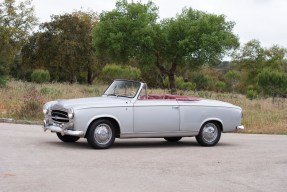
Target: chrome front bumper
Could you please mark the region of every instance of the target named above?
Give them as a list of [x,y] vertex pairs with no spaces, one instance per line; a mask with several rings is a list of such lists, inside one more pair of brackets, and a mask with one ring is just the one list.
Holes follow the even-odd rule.
[[84,136],[84,132],[82,131],[76,131],[67,129],[67,128],[68,127],[63,124],[56,125],[56,124],[51,125],[51,124],[48,125],[46,120],[44,120],[44,124],[43,127],[44,131],[51,130],[49,131],[54,132],[61,133],[61,135],[68,135],[81,137]]
[[244,126],[242,125],[238,126],[235,128],[238,130],[243,130],[244,128]]

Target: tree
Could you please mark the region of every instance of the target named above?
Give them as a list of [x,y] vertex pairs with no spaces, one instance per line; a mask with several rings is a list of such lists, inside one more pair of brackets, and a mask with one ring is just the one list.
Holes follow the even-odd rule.
[[265,51],[261,44],[258,40],[252,40],[248,42],[247,42],[244,46],[237,50],[233,55],[233,63],[237,63],[236,64],[243,75],[243,80],[245,84],[244,87],[247,87],[247,85],[253,85],[255,86],[257,82],[256,78],[259,73],[261,72],[264,67],[266,59]]
[[136,58],[140,64],[145,65],[149,64],[153,67],[155,67],[164,75],[169,77],[170,87],[172,93],[176,92],[175,75],[177,69],[186,65],[190,68],[201,66],[205,63],[216,63],[230,50],[238,46],[238,39],[232,32],[234,23],[225,21],[225,16],[211,14],[191,9],[185,9],[175,18],[158,21],[158,8],[150,0],[147,4],[135,3],[129,3],[125,0],[116,2],[116,9],[109,12],[103,12],[100,16],[100,21],[94,30],[94,46],[99,54],[106,54],[115,59],[115,61],[125,62],[132,58]]
[[287,72],[287,61],[286,59],[287,49],[281,47],[277,45],[274,45],[270,48],[265,50],[266,60],[265,67],[271,68],[275,70],[283,71]]
[[263,70],[267,69],[271,69],[275,71],[284,72],[286,73],[286,68],[287,64],[286,57],[287,49],[275,45],[270,48],[263,48],[258,40],[251,40],[244,45],[239,49],[234,52],[233,56],[233,60],[232,62],[234,66],[237,66],[237,70],[239,70],[241,74],[241,82],[240,82],[242,90],[240,91],[246,91],[247,87],[251,85],[256,88],[258,85],[258,76]]
[[33,69],[41,68],[48,69],[51,73],[51,78],[55,80],[75,82],[85,74],[87,83],[92,83],[94,77],[93,72],[95,69],[96,60],[94,52],[95,51],[92,45],[92,29],[97,22],[97,18],[95,14],[91,12],[86,12],[79,11],[69,14],[51,16],[51,21],[44,23],[40,26],[42,31],[34,34],[29,40],[29,41],[22,50],[23,56],[23,63]]
[[239,72],[234,70],[231,70],[227,72],[224,76],[227,81],[231,87],[233,94],[235,90],[235,87],[240,79],[240,74]]
[[26,41],[29,35],[33,28],[37,24],[37,20],[34,14],[34,9],[31,4],[31,0],[21,1],[17,4],[15,0],[5,0],[2,2],[0,2],[0,58],[2,67],[2,73],[0,76],[4,74],[3,70],[7,74],[9,70],[9,66],[14,59],[15,55],[21,50],[21,48]]
[[273,97],[273,101],[274,103],[274,98],[278,96],[282,96],[285,94],[287,94],[287,75],[284,73],[269,69],[264,69],[258,76],[258,84],[264,95],[268,95]]
[[106,64],[102,71],[103,72],[103,76],[102,79],[107,82],[110,82],[114,80],[115,79],[130,79],[135,80],[140,78],[141,73],[139,69],[134,67],[128,66],[127,65],[123,66],[114,64]]
[[146,4],[134,3],[129,3],[125,0],[121,1],[117,1],[116,5],[116,9],[109,12],[104,12],[100,14],[99,22],[97,26],[95,26],[93,34],[93,42],[96,49],[98,55],[108,55],[113,58],[114,61],[121,63],[126,63],[131,59],[137,57],[141,52],[144,46],[145,48],[153,47],[153,39],[155,35],[155,29],[154,29],[158,15],[158,9],[151,1]]

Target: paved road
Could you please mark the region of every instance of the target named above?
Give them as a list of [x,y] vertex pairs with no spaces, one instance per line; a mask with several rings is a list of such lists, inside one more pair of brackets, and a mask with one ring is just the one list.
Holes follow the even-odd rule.
[[236,191],[266,191],[287,192],[287,136],[265,135],[223,134],[220,142],[217,146],[209,148],[199,147],[194,138],[184,138],[181,142],[174,144],[167,143],[162,139],[140,139],[116,140],[113,148],[106,150],[94,150],[89,147],[85,139],[81,139],[77,143],[67,144],[59,141],[55,134],[42,131],[41,126],[6,124],[0,123],[0,192],[39,192],[58,191],[65,192],[82,191],[133,192],[142,191],[148,192],[193,191],[211,192]]

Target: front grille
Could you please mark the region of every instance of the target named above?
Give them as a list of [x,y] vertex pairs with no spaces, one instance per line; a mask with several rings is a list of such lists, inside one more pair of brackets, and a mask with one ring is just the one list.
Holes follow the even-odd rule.
[[64,111],[58,110],[52,110],[51,114],[51,118],[54,122],[61,123],[65,123],[69,122],[69,120],[68,113]]

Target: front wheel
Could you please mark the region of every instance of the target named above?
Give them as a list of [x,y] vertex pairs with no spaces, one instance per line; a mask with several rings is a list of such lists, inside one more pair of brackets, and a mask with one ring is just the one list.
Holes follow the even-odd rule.
[[115,129],[113,124],[108,120],[102,119],[103,120],[98,120],[93,123],[90,128],[87,135],[87,140],[90,146],[97,149],[106,149],[110,147],[114,142],[115,138]]
[[221,136],[221,132],[220,128],[218,124],[213,122],[208,122],[204,124],[200,130],[199,134],[196,137],[197,143],[203,146],[212,146],[216,145],[219,141]]
[[177,142],[183,138],[181,137],[165,137],[164,139],[169,142]]
[[69,142],[70,143],[78,141],[80,138],[80,137],[73,136],[67,135],[61,135],[61,133],[57,133],[58,138],[62,141],[65,142]]

